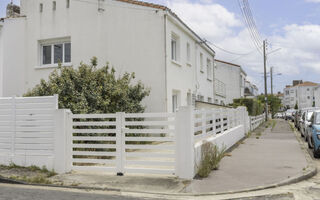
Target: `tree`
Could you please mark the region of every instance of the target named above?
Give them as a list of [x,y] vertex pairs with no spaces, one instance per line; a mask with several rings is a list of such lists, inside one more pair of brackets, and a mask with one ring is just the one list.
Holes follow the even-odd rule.
[[[267,97],[268,103],[268,107],[273,117],[277,112],[279,112],[279,111],[281,107],[281,99],[278,97],[274,95],[268,95]],[[259,95],[261,96],[258,96],[259,101],[261,101],[264,105],[265,101],[264,95]]]
[[109,63],[100,68],[97,68],[97,57],[92,57],[90,66],[81,62],[78,68],[68,67],[64,67],[59,64],[59,67],[50,74],[47,82],[43,78],[39,84],[34,87],[31,91],[27,92],[24,96],[47,96],[57,94],[59,95],[59,108],[64,109],[70,109],[74,114],[85,113],[113,113],[118,112],[139,113],[144,112],[145,107],[140,104],[142,100],[149,95],[150,90],[143,85],[140,81],[135,84],[130,83],[135,79],[134,73],[125,73],[117,78],[116,77],[114,68],[109,69]]
[[294,107],[294,109],[298,110],[298,104],[297,101]]

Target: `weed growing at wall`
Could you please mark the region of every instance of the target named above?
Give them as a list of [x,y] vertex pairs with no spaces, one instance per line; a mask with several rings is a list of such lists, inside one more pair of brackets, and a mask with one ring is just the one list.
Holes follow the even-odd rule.
[[226,154],[226,148],[224,147],[220,149],[215,145],[214,145],[211,143],[206,143],[202,145],[201,150],[201,161],[200,165],[198,169],[197,175],[202,178],[208,177],[208,176],[212,170],[218,170],[219,166],[219,164],[222,159]]

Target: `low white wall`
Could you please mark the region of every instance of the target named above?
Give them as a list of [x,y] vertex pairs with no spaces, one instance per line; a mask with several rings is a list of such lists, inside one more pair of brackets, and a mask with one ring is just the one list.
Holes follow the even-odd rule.
[[246,133],[245,132],[243,124],[233,128],[224,132],[224,133],[213,136],[199,142],[198,142],[194,145],[195,165],[194,175],[196,175],[199,165],[200,167],[201,157],[201,148],[204,143],[209,142],[216,146],[220,149],[224,148],[229,149],[239,141],[243,138],[244,138]]

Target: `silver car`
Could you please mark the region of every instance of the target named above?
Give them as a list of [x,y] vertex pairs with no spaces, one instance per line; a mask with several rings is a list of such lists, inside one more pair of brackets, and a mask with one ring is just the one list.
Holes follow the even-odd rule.
[[308,135],[309,135],[308,133],[309,125],[312,123],[310,122],[313,112],[320,109],[318,108],[309,108],[304,110],[303,110],[301,119],[300,128],[301,136],[304,137],[305,137],[305,141],[308,141]]

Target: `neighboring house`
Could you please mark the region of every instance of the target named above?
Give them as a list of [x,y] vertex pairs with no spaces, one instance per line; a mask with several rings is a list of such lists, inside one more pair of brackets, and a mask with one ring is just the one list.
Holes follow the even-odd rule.
[[[224,102],[226,105],[229,104],[233,103],[233,99],[241,98],[244,97],[245,81],[247,75],[241,67],[242,66],[231,63],[219,60],[215,60],[215,79],[216,83],[218,83],[222,82],[225,88],[224,90],[225,92],[225,98]],[[220,95],[216,95],[216,101],[221,101]],[[218,91],[217,89],[216,92]]]
[[306,82],[298,81],[300,82],[295,81],[297,82],[293,82],[293,86],[287,86],[284,90],[284,106],[287,108],[294,108],[297,103],[299,109],[300,108],[314,107],[315,97],[314,92],[315,88],[319,86],[319,84],[307,81]]
[[104,65],[107,61],[114,67],[118,73],[135,72],[137,80],[141,80],[146,86],[151,88],[151,94],[143,102],[147,107],[148,112],[173,112],[180,106],[192,105],[195,99],[210,103],[214,102],[214,73],[213,68],[215,52],[171,10],[164,6],[132,0],[93,0],[89,1],[73,0],[21,0],[20,4],[21,16],[9,17],[0,20],[0,69],[1,75],[0,79],[1,85],[0,92],[1,96],[21,95],[39,83],[42,78],[47,79],[49,74],[58,66],[58,62],[62,62],[63,66],[78,66],[81,61],[88,63],[93,56],[97,56],[99,64]]
[[258,94],[258,90],[257,86],[253,84],[249,81],[246,80],[245,83],[244,96],[247,98],[253,98],[257,96]]

